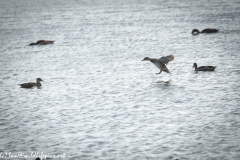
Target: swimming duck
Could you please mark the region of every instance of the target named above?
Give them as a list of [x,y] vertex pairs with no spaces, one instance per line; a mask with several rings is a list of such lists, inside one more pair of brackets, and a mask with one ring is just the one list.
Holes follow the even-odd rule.
[[36,81],[36,83],[32,82],[27,83],[19,84],[21,87],[22,88],[31,88],[35,86],[38,87],[42,86],[41,85],[40,81],[44,81],[40,78],[37,78]]
[[35,160],[41,160],[38,156]]
[[165,57],[164,56],[158,59],[154,58],[145,57],[142,61],[149,61],[155,64],[156,67],[160,69],[160,72],[155,74],[159,74],[163,71],[167,73],[170,73],[167,67],[165,66],[169,63],[167,62],[174,60],[174,56],[172,54],[170,55],[169,55]]
[[29,44],[30,46],[33,45],[40,45],[53,44],[54,42],[55,41],[43,40],[39,40],[35,43],[31,43]]
[[201,31],[201,32],[197,29],[193,29],[192,31],[192,35],[196,35],[200,33],[215,33],[219,31],[219,29],[208,28]]
[[217,66],[205,66],[197,67],[197,64],[195,63],[194,62],[193,66],[195,69],[195,71],[214,71],[216,67]]

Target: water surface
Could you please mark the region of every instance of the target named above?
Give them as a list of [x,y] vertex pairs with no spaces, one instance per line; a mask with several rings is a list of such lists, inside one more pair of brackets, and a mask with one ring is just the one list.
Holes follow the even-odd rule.
[[[119,1],[115,0],[93,1],[56,0],[52,1],[10,0],[0,2],[0,94],[1,105],[0,110],[0,151],[18,153],[41,152],[51,154],[66,154],[66,159],[72,160],[87,159],[144,159],[179,160],[192,159],[206,160],[220,159],[225,160],[234,159],[240,159],[240,82],[240,53],[239,41],[240,33],[240,3],[236,0],[209,1],[205,0],[194,2],[182,0],[177,2],[172,0],[166,1]],[[173,53],[175,59],[167,65],[172,74],[163,73],[155,75],[159,71],[152,63],[140,61],[145,57],[159,58]],[[38,76],[44,80],[41,89],[22,89],[16,84],[34,81]],[[219,33],[213,34],[202,34],[195,36],[190,35],[193,28],[197,28],[201,30],[209,27],[221,29]],[[213,65],[217,67],[215,72],[195,72],[192,68],[194,61],[200,65]],[[38,46],[27,46],[31,43],[41,39],[55,40],[54,45]]]

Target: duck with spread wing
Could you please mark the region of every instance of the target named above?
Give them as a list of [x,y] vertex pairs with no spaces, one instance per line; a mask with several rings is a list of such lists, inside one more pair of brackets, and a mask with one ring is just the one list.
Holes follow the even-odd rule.
[[145,57],[142,61],[149,61],[155,64],[156,67],[160,69],[160,72],[155,74],[159,74],[163,71],[167,73],[170,73],[166,65],[171,61],[174,60],[174,56],[171,54],[172,55],[164,56],[158,59],[154,58]]

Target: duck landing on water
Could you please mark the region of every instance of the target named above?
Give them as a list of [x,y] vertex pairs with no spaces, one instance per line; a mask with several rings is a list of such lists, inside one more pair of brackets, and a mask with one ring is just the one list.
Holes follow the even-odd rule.
[[35,43],[30,43],[29,46],[34,45],[42,45],[53,44],[54,42],[55,41],[43,40],[39,40]]
[[40,86],[41,88],[41,84],[40,81],[44,81],[40,78],[37,78],[36,81],[36,83],[32,82],[27,83],[19,84],[21,87],[22,88],[30,88],[35,87],[35,86],[39,88]]
[[155,64],[156,67],[160,69],[160,72],[155,74],[159,74],[163,71],[167,73],[170,73],[167,67],[166,66],[168,63],[169,62],[175,59],[174,58],[174,57],[171,53],[171,55],[164,57],[164,56],[158,59],[154,58],[145,57],[142,61],[149,61]]
[[202,30],[201,32],[197,29],[193,29],[192,31],[192,35],[198,35],[200,33],[215,33],[219,31],[219,29],[209,28]]
[[195,71],[214,71],[217,66],[203,66],[197,67],[197,64],[195,63],[194,62],[193,66],[195,69]]

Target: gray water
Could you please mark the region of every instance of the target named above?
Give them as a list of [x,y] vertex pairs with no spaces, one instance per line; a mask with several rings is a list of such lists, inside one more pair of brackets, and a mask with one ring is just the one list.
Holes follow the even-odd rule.
[[[88,0],[67,0],[36,1],[30,0],[0,0],[0,104],[0,151],[2,155],[10,152],[14,154],[22,153],[27,154],[34,152],[54,155],[65,154],[65,159],[71,160],[90,159],[107,159],[138,160],[143,159],[178,160],[235,160],[240,159],[240,52],[240,0],[204,0],[194,1],[182,0],[178,1],[172,0],[141,1],[133,0],[104,0],[100,1]],[[159,58],[173,53],[176,58],[167,65],[171,74],[163,72],[159,75],[154,74],[160,71],[152,63],[140,61],[145,57]],[[20,88],[19,83],[35,81],[40,76],[44,81],[41,88],[26,89]],[[220,28],[219,34],[201,34],[193,37],[190,32],[195,28],[201,29],[208,28]],[[195,72],[192,67],[194,61],[200,65],[212,65],[217,66],[215,72]],[[41,39],[55,40],[54,45],[34,46],[27,45]]]

